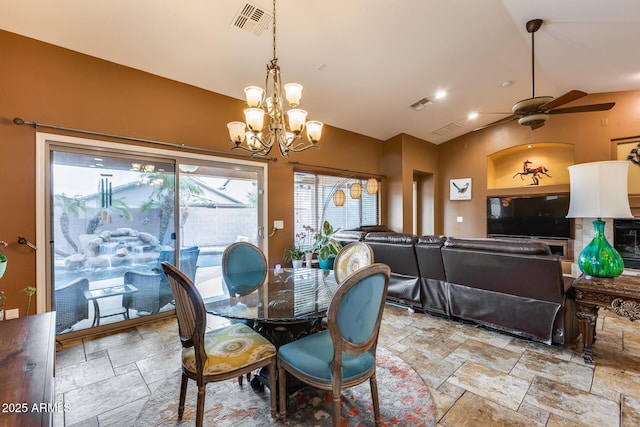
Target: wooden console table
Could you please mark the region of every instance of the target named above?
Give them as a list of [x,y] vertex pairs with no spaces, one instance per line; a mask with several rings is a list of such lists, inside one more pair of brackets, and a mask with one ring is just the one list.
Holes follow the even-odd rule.
[[615,278],[602,278],[582,275],[571,283],[577,305],[577,317],[580,324],[583,340],[583,348],[582,355],[585,363],[593,364],[592,347],[596,337],[595,329],[598,313],[598,308],[602,307],[633,321],[640,320],[640,277],[628,276],[619,276]]
[[55,324],[55,311],[0,322],[0,364],[2,383],[0,387],[0,426],[51,426],[54,412],[64,408],[57,408],[54,403]]

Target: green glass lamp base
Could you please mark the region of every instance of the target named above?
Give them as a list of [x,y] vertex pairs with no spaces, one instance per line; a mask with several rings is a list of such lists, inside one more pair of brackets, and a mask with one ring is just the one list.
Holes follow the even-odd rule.
[[619,276],[623,272],[624,266],[623,259],[615,248],[612,247],[605,238],[604,229],[605,222],[599,219],[593,221],[594,229],[594,239],[583,249],[578,258],[578,265],[580,269],[585,275],[597,277],[611,278]]

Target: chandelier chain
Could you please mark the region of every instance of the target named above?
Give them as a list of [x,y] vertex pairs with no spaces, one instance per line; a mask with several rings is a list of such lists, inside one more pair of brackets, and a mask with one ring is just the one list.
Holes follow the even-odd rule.
[[276,52],[276,0],[273,0],[273,62],[277,61]]

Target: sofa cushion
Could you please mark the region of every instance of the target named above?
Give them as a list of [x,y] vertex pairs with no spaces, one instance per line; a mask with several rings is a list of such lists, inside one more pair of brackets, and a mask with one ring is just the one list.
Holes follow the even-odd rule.
[[389,283],[387,297],[390,300],[410,305],[421,309],[420,290],[420,277],[414,248],[414,244],[417,240],[417,235],[391,232],[372,232],[365,235],[364,242],[370,245],[374,253],[374,259],[378,262],[388,265],[392,271]]
[[440,247],[444,244],[447,239],[447,237],[443,235],[425,235],[418,237],[417,243],[419,244],[426,245],[435,245],[439,247]]
[[428,235],[419,237],[415,247],[416,256],[420,275],[421,297],[422,310],[429,312],[449,316],[448,297],[448,284],[446,280],[443,262],[442,259],[441,248],[446,240],[445,236]]
[[551,251],[548,245],[542,242],[525,239],[500,239],[490,238],[464,239],[451,237],[446,240],[445,244],[446,248],[467,249],[479,251],[483,251],[518,254],[535,255],[551,255]]
[[364,238],[365,242],[377,243],[400,244],[412,245],[418,241],[418,237],[413,234],[390,232],[369,232]]
[[363,231],[355,230],[343,230],[336,232],[333,236],[334,239],[340,242],[343,246],[351,242],[361,241],[367,233]]

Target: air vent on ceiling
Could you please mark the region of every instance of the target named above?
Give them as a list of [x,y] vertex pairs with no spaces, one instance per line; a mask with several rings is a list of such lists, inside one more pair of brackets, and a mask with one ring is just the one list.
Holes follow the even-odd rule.
[[428,98],[423,98],[418,101],[410,105],[410,107],[416,111],[419,111],[423,109],[427,106],[433,103]]
[[436,130],[432,131],[432,133],[433,133],[440,136],[444,136],[452,132],[454,132],[464,127],[463,125],[457,122],[452,122]]
[[231,23],[234,26],[249,32],[255,35],[260,36],[264,30],[266,30],[273,19],[273,15],[265,11],[255,4],[246,1],[238,10]]

